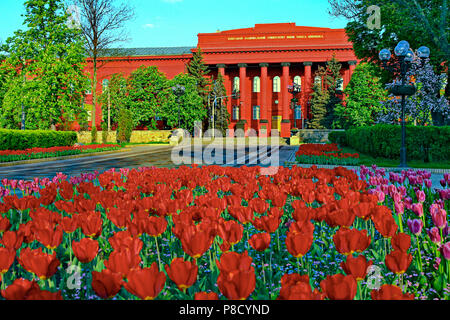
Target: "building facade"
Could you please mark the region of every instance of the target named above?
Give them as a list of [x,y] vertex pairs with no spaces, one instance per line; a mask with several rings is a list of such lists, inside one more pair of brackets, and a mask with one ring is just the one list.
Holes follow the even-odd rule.
[[[342,65],[341,73],[342,89],[348,84],[357,62],[352,45],[348,40],[344,29],[335,29],[297,26],[293,23],[281,23],[277,24],[257,24],[252,28],[238,29],[213,33],[198,33],[198,47],[202,50],[205,64],[209,67],[211,74],[215,79],[220,72],[224,78],[227,94],[231,96],[234,90],[239,92],[238,98],[229,97],[227,107],[231,117],[230,129],[231,133],[237,128],[253,129],[260,135],[270,135],[272,130],[279,130],[281,137],[289,137],[291,129],[304,127],[307,119],[311,118],[309,102],[313,83],[324,79],[315,79],[314,75],[320,65],[324,66],[334,54]],[[126,76],[141,66],[156,66],[170,78],[185,71],[185,66],[190,60],[197,48],[181,47],[173,48],[153,48],[129,49],[127,55],[104,58],[99,71],[97,92],[101,94],[103,82],[113,74],[121,72]],[[298,103],[291,103],[293,96],[287,88],[294,83],[301,85],[301,92],[297,95]],[[101,106],[97,106],[96,111],[98,115],[96,122],[100,124]],[[91,66],[90,60],[87,67]],[[92,99],[88,96],[88,102]]]

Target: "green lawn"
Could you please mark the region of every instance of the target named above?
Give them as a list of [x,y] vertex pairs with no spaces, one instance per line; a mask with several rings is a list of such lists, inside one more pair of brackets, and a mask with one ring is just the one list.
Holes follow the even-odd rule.
[[[349,147],[341,147],[345,153],[360,153],[360,165],[371,166],[369,165],[375,164],[380,167],[398,167],[400,163],[400,159],[396,160],[384,158],[375,158],[371,156],[361,153]],[[408,166],[412,168],[416,168],[421,169],[419,168],[442,169],[450,169],[450,160],[441,162],[432,162],[426,163],[420,160],[411,160],[407,162]]]

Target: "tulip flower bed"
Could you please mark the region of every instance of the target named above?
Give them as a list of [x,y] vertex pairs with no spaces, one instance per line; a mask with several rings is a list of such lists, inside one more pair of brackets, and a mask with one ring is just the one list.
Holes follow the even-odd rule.
[[35,159],[49,158],[56,157],[72,155],[76,155],[84,153],[90,153],[108,151],[116,150],[120,148],[120,145],[108,144],[102,144],[100,145],[74,146],[75,147],[62,147],[40,148],[35,148],[23,150],[10,150],[0,151],[0,162],[8,162]]
[[336,144],[304,144],[300,145],[299,149],[296,154],[296,160],[298,163],[309,164],[320,164],[343,165],[357,165],[359,162],[359,154],[343,153],[341,148],[340,150]]
[[[340,167],[333,169],[303,168],[280,168],[274,176],[261,176],[259,168],[209,166],[201,168],[155,169],[151,168],[123,169],[69,178],[61,174],[53,178],[23,182],[24,196],[19,198],[15,193],[18,187],[17,181],[2,180],[3,187],[0,194],[0,249],[1,297],[7,299],[234,299],[298,299],[428,299],[449,297],[445,290],[429,289],[437,275],[443,285],[448,286],[450,273],[448,230],[440,227],[445,223],[449,190],[437,193],[428,188],[420,193],[415,188],[422,190],[418,176],[405,176],[402,186],[392,183],[366,168],[361,169],[362,180],[352,171]],[[430,235],[434,240],[439,234],[442,250],[403,229],[390,196],[382,197],[385,190],[398,203],[408,195],[414,197],[418,193],[426,227],[437,226],[440,232],[431,231]],[[429,254],[442,257],[437,271],[427,259]],[[418,238],[423,252],[421,261],[415,251]],[[417,232],[414,221],[409,224]]]

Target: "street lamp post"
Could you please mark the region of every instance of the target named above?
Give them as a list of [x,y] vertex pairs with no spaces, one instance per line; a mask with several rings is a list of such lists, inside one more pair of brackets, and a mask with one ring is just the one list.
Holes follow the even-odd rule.
[[[415,56],[413,51],[411,50],[408,41],[402,40],[397,45],[394,51],[399,60],[395,65],[387,65],[387,63],[391,57],[391,52],[387,49],[380,50],[379,57],[382,62],[382,67],[392,72],[396,69],[400,68],[400,73],[401,85],[394,85],[390,92],[397,96],[401,96],[401,135],[400,164],[399,168],[407,168],[406,141],[406,132],[405,109],[405,103],[406,105],[405,97],[413,95],[416,91],[416,86],[406,83],[406,75]],[[430,49],[422,45],[417,51],[418,57],[422,59],[428,58],[430,54]]]
[[185,92],[185,87],[178,84],[173,87],[172,88],[173,92],[176,96],[177,97],[178,109],[178,127],[179,129],[181,125],[180,114],[180,98]]
[[[291,99],[291,108],[293,108],[294,112],[294,126],[297,130],[297,119],[295,111],[297,106],[298,99],[296,98],[297,96],[301,91],[301,85],[295,82],[292,85],[288,86],[288,91],[293,95],[293,99]],[[302,119],[302,129],[303,127],[303,117],[301,117]]]

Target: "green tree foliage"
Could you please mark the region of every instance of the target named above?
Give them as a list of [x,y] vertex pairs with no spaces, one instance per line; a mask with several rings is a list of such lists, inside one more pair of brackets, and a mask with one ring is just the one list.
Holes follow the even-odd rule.
[[[208,111],[209,129],[212,129],[212,114],[214,109],[214,128],[222,132],[222,136],[226,137],[226,132],[229,126],[231,116],[227,109],[228,98],[226,98],[227,94],[224,83],[224,78],[219,72],[217,78],[214,83],[210,96],[210,100],[208,104]],[[215,98],[218,98],[215,105],[214,107],[214,102]],[[220,98],[218,97],[225,97],[225,98]]]
[[99,101],[102,105],[103,113],[103,120],[106,124],[108,120],[108,114],[107,109],[109,104],[110,108],[110,115],[111,125],[119,123],[118,122],[119,109],[123,109],[128,107],[127,80],[122,73],[118,73],[111,76],[108,87],[104,91],[100,97]]
[[327,62],[325,81],[325,87],[327,91],[328,95],[328,99],[326,105],[326,114],[323,123],[326,128],[331,128],[335,118],[335,107],[341,103],[341,99],[337,94],[337,89],[342,83],[342,81],[340,73],[342,66],[333,54],[331,60]]
[[27,0],[25,4],[26,11],[24,23],[26,31],[17,30],[13,37],[8,38],[3,49],[7,52],[8,56],[2,67],[15,70],[13,72],[9,72],[5,82],[6,89],[3,98],[0,119],[0,126],[8,128],[20,128],[22,104],[26,114],[26,129],[47,129],[54,125],[61,124],[65,121],[74,121],[79,114],[83,112],[84,95],[88,84],[88,79],[84,72],[85,60],[82,37],[79,30],[69,28],[67,24],[68,16],[62,0]]
[[[327,112],[326,106],[329,100],[328,91],[323,89],[322,81],[315,81],[313,86],[311,95],[312,97],[310,101],[312,118],[310,119],[308,127],[311,129],[321,129],[325,128],[323,122],[326,116]],[[326,75],[326,70],[323,66],[319,66],[319,67],[315,74],[316,78],[320,77],[322,80]]]
[[385,100],[387,96],[387,92],[383,89],[383,85],[377,73],[378,69],[373,63],[362,63],[356,67],[349,83],[344,90],[345,98],[343,103],[337,105],[335,111],[336,118],[334,126],[338,128],[346,128],[372,125],[375,123],[377,116],[382,110],[380,102]]
[[[406,0],[354,0],[352,6],[357,13],[347,25],[346,32],[358,58],[379,63],[378,53],[382,48],[391,48],[392,53],[396,45],[401,40],[407,40],[414,49],[424,45],[431,49],[431,62],[437,72],[443,71],[443,61],[448,68],[448,62],[450,58],[448,22],[450,18],[450,12],[447,0],[416,0],[412,1]],[[373,4],[381,7],[381,24],[380,29],[369,29],[367,23],[369,16],[366,9]],[[391,74],[386,72],[382,82],[387,82],[391,80]],[[450,88],[448,84],[445,92],[448,99],[450,95]],[[449,76],[450,71],[446,71]]]
[[179,85],[185,88],[184,94],[178,99],[172,91],[168,103],[164,105],[161,114],[162,118],[166,120],[169,126],[178,126],[179,115],[181,128],[188,130],[189,132],[193,132],[195,121],[203,121],[207,115],[207,111],[204,106],[202,97],[198,91],[197,82],[195,78],[189,74],[181,73],[168,82],[169,87],[171,88],[178,84]]
[[171,91],[168,80],[164,73],[160,72],[156,66],[148,66],[150,67],[141,66],[131,74],[127,81],[127,87],[128,105],[126,108],[132,112],[134,126],[140,125],[144,125],[152,128],[156,127],[155,117],[158,115],[162,117],[163,116],[162,111],[168,109],[166,105],[169,103],[172,92]]

